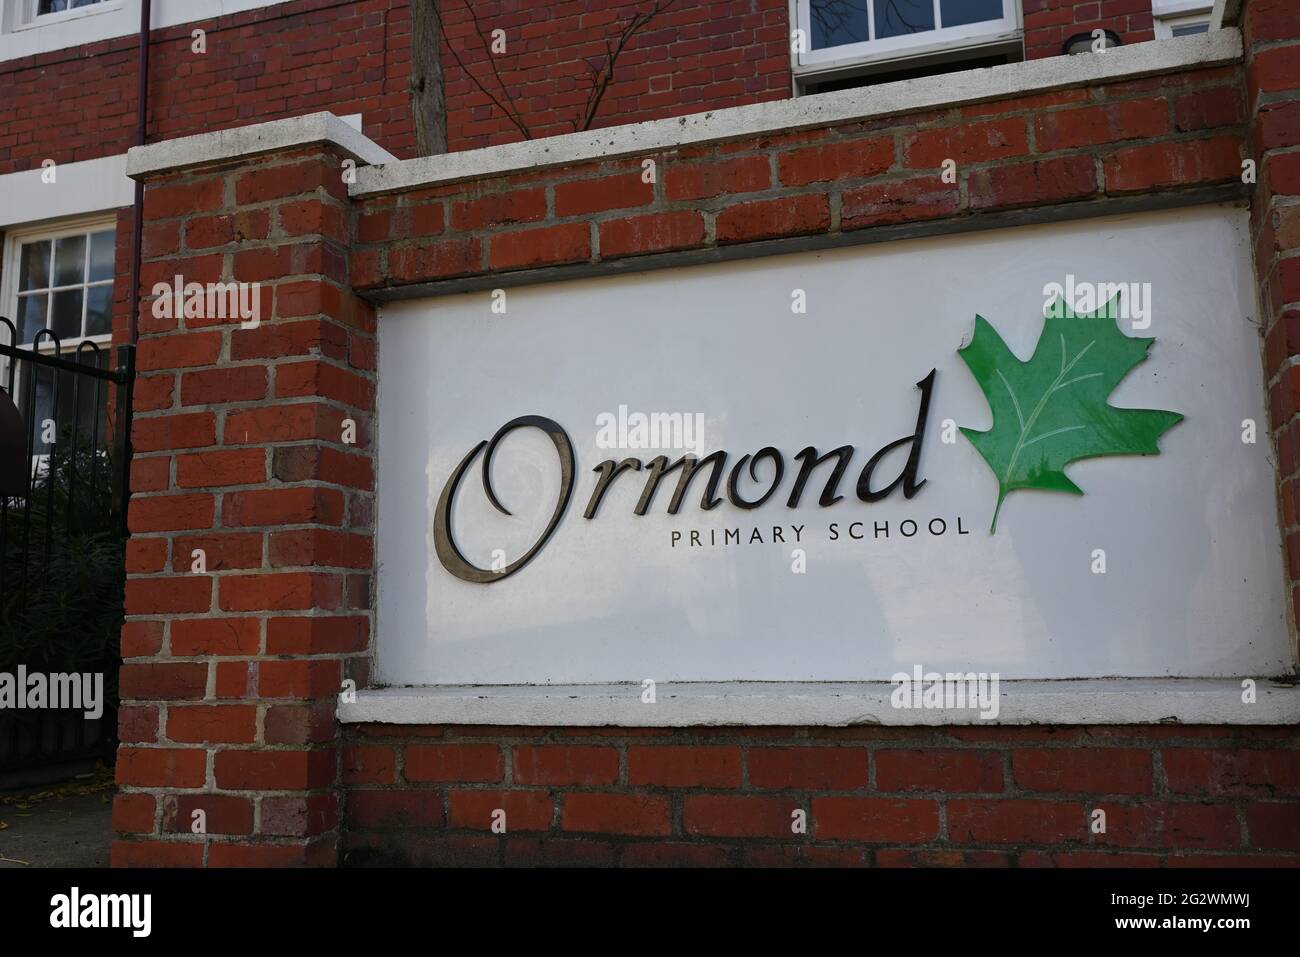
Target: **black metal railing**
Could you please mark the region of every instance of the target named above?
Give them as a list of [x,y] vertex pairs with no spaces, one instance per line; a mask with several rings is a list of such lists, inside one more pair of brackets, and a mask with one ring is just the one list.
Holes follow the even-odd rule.
[[15,674],[19,664],[30,674],[103,673],[106,704],[104,718],[94,723],[68,713],[0,710],[0,772],[66,762],[105,752],[114,741],[120,627],[122,622],[134,352],[133,345],[110,350],[88,341],[66,350],[54,332],[42,330],[31,344],[17,345],[14,323],[0,316],[0,671]]

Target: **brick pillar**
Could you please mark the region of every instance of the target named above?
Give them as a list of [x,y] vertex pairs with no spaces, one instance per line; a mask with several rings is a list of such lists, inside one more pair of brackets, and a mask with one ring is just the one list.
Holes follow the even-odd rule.
[[[192,157],[214,152],[221,159],[139,174],[146,184],[138,381],[135,394],[125,624],[122,635],[121,710],[113,865],[335,865],[340,806],[336,697],[345,678],[366,684],[371,640],[373,473],[370,439],[375,387],[375,313],[347,287],[350,214],[343,170],[350,153],[332,141],[301,142],[254,157],[237,155],[213,133],[176,152]],[[154,283],[172,283],[178,274],[187,282],[259,282],[260,326],[241,329],[239,317],[155,316]],[[206,835],[191,833],[196,810],[206,814]],[[206,570],[193,571],[195,549],[205,553]],[[344,441],[347,421],[356,422],[355,442]]]
[[1247,98],[1251,125],[1251,155],[1257,162],[1257,178],[1252,201],[1252,225],[1261,327],[1265,330],[1265,359],[1273,434],[1277,445],[1282,515],[1294,609],[1300,605],[1300,422],[1295,416],[1300,409],[1300,7],[1292,0],[1247,0],[1240,15],[1246,61]]

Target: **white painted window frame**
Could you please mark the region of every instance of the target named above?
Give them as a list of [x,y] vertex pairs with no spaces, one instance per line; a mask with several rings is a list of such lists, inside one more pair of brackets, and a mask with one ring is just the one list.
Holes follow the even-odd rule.
[[15,7],[13,30],[17,31],[42,28],[87,16],[97,15],[121,9],[124,0],[105,0],[78,8],[46,14],[38,14],[39,0],[13,0]]
[[[1000,20],[937,29],[921,33],[859,42],[798,53],[792,48],[792,66],[796,77],[802,78],[842,71],[858,66],[866,67],[927,57],[933,60],[956,59],[976,53],[981,49],[1005,46],[1023,38],[1023,16],[1020,0],[1002,0],[1003,16]],[[802,31],[806,42],[812,44],[811,0],[789,0],[790,22]],[[874,32],[874,3],[870,0],[861,0],[867,5],[868,17]],[[940,0],[934,0],[935,22],[940,22]]]
[[[119,37],[137,35],[140,26],[141,0],[110,0],[79,9],[35,16],[36,0],[0,0],[0,62],[81,46]],[[290,0],[152,0],[151,23],[153,29],[206,20],[254,9],[279,5]]]
[[[6,230],[4,235],[2,267],[0,271],[0,313],[17,325],[19,252],[23,244],[48,238],[52,240],[69,236],[82,235],[105,230],[116,230],[116,215],[99,213]],[[112,342],[111,327],[109,333],[60,340],[60,358],[75,359],[76,349],[82,342],[92,342],[104,349]],[[43,454],[33,455],[33,475],[39,475],[46,464],[47,456]],[[15,380],[13,401],[20,406],[24,385],[20,374]],[[8,357],[0,357],[0,382],[8,384]],[[47,339],[41,342],[37,352],[53,356],[54,344]],[[9,331],[0,325],[0,337],[7,341]],[[97,282],[93,285],[111,284],[114,280]],[[83,298],[83,328],[86,304]],[[17,342],[12,344],[21,347],[27,343]],[[80,288],[91,288],[84,282]],[[85,254],[89,256],[89,243]]]
[[1152,11],[1154,22],[1154,31],[1156,39],[1172,39],[1174,27],[1205,23],[1208,29],[1213,29],[1212,18],[1214,5],[1213,0],[1152,0]]
[[1174,28],[1199,24],[1206,24],[1207,32],[1210,28],[1210,15],[1208,11],[1204,13],[1178,17],[1160,18],[1154,19],[1154,30],[1156,39],[1175,39]]
[[[18,286],[19,252],[22,245],[35,241],[63,238],[107,230],[116,230],[116,214],[97,213],[12,229],[5,231],[3,253],[3,268],[0,272],[0,301],[4,308],[3,315],[15,322],[18,303]],[[65,353],[83,341],[106,342],[111,340],[111,333],[92,336],[80,336],[63,343]],[[113,280],[104,280],[92,285],[102,285]],[[41,351],[50,351],[43,342]],[[87,288],[86,283],[81,283],[81,288]]]

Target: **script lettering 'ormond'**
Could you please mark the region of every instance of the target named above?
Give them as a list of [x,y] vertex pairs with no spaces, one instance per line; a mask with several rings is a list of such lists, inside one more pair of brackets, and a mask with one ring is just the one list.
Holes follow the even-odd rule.
[[[554,419],[528,414],[505,423],[490,440],[477,443],[451,474],[440,495],[435,514],[435,549],[441,563],[454,576],[465,581],[485,584],[505,579],[523,567],[540,552],[564,516],[573,491],[575,467],[574,447],[566,431]],[[498,499],[491,482],[491,462],[501,440],[512,431],[527,427],[537,428],[547,434],[556,448],[561,472],[559,494],[549,523],[529,551],[499,570],[483,569],[470,562],[460,550],[451,531],[452,507],[460,483],[476,457],[483,451],[482,486],[489,501],[500,513],[511,515]],[[639,517],[648,513],[663,477],[677,472],[677,482],[667,508],[668,514],[678,514],[696,477],[706,470],[710,473],[701,490],[700,509],[710,511],[722,503],[721,488],[725,477],[725,499],[738,509],[755,510],[770,501],[785,476],[785,458],[778,449],[770,446],[740,457],[727,471],[729,452],[718,450],[701,458],[688,454],[673,462],[661,455],[647,462],[634,457],[604,460],[592,469],[598,476],[583,516],[589,520],[596,518],[606,493],[618,478],[629,472],[647,472],[642,492],[633,512]],[[869,458],[858,475],[855,491],[861,501],[869,503],[883,499],[901,486],[905,498],[911,499],[926,481],[918,478],[921,450],[936,370],[916,384],[921,393],[914,431],[883,446]],[[845,445],[821,454],[811,445],[792,456],[800,465],[785,507],[796,508],[813,473],[822,466],[831,466],[817,503],[824,508],[845,498],[838,490],[854,454],[854,447]],[[874,473],[889,452],[909,446],[906,463],[900,474],[887,484],[881,484]],[[764,488],[758,477],[760,461],[770,462],[772,477]]]

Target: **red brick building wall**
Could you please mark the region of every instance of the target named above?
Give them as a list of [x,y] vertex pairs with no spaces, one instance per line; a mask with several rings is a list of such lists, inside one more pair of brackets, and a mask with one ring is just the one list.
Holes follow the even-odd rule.
[[1284,0],[1254,0],[1245,7],[1242,27],[1245,46],[1246,94],[1251,122],[1250,139],[1258,178],[1252,210],[1257,288],[1265,336],[1265,372],[1269,385],[1271,425],[1278,452],[1281,505],[1294,607],[1300,599],[1300,475],[1300,425],[1295,417],[1300,410],[1300,369],[1296,364],[1300,351],[1300,150],[1300,8]]
[[[362,113],[365,134],[402,159],[414,155],[415,144],[409,104],[410,16],[407,0],[294,0],[288,3],[155,30],[151,38],[150,139],[159,140],[323,110],[340,115]],[[450,149],[454,151],[521,139],[519,131],[482,90],[513,104],[534,137],[572,131],[587,102],[592,69],[605,55],[605,42],[647,3],[637,0],[576,0],[547,4],[516,0],[469,4],[464,0],[442,0],[448,41],[443,50]],[[593,125],[600,127],[789,97],[792,91],[787,0],[710,0],[675,4],[629,41]],[[0,174],[37,167],[46,158],[62,163],[122,153],[135,142],[137,37],[128,36],[0,63]],[[1026,58],[1060,55],[1065,38],[1097,28],[1112,29],[1127,45],[1153,38],[1150,0],[1023,0]],[[484,36],[495,28],[506,30],[506,51],[491,62]],[[207,53],[191,50],[193,29],[205,30]]]
[[[351,218],[337,150],[312,148],[283,152],[233,169],[188,171],[150,184],[145,201],[147,243],[142,288],[180,274],[193,283],[233,279],[261,284],[263,322],[251,329],[234,320],[154,315],[152,296],[143,302],[137,368],[126,593],[115,828],[125,835],[157,835],[152,842],[118,841],[113,863],[237,865],[328,864],[336,859],[339,812],[335,703],[345,678],[366,686],[371,638],[373,475],[370,438],[375,384],[375,312],[347,288]],[[203,811],[209,843],[191,834],[194,810]],[[204,552],[204,571],[192,570],[195,549]]]
[[[154,141],[325,110],[342,116],[361,112],[366,135],[402,159],[415,155],[415,143],[409,102],[410,12],[406,0],[294,0],[288,3],[155,30],[151,38],[149,134]],[[590,66],[604,56],[605,44],[644,3],[633,0],[574,0],[551,4],[506,0],[472,6],[484,31],[504,29],[507,47],[493,68],[464,0],[443,0],[447,35],[460,60],[443,44],[449,148],[453,151],[521,139],[520,133],[462,69],[460,62],[499,99],[508,98],[536,137],[572,131],[590,89]],[[601,104],[596,127],[788,97],[791,93],[786,0],[714,0],[671,8],[630,41]],[[136,141],[137,37],[129,36],[0,63],[0,174],[39,167],[44,158],[64,163],[123,153]],[[206,53],[192,52],[194,29],[206,31]]]
[[[337,147],[312,146],[149,177],[141,282],[230,279],[262,283],[263,325],[153,317],[149,298],[141,312],[118,778],[115,864],[601,863],[1120,865],[1300,864],[1300,733],[1295,728],[1205,727],[622,729],[337,725],[336,696],[345,677],[365,687],[373,645],[373,465],[369,440],[376,385],[374,294],[394,286],[804,236],[832,237],[924,222],[955,228],[1031,207],[1101,210],[1136,196],[1169,196],[1240,184],[1243,159],[1258,162],[1257,183],[1236,188],[1251,204],[1270,397],[1293,586],[1300,586],[1296,357],[1300,355],[1300,18],[1292,0],[1247,0],[1244,63],[656,153],[657,182],[642,184],[639,157],[530,171],[352,201],[342,183]],[[155,31],[151,44],[150,139],[160,140],[323,110],[362,114],[365,134],[402,159],[415,153],[408,97],[410,22],[406,0],[295,0],[289,3]],[[676,6],[630,44],[595,122],[597,127],[785,98],[791,85],[786,0],[711,0]],[[0,174],[123,153],[135,137],[136,38],[126,37],[0,64]],[[491,62],[463,1],[445,0],[448,33],[467,70],[496,93],[490,61],[533,135],[569,132],[586,99],[587,58],[598,56],[611,26],[642,5],[625,0],[473,4],[482,26],[506,29],[507,52]],[[1058,55],[1067,37],[1105,27],[1130,45],[1153,37],[1149,0],[1024,0],[1026,58]],[[521,135],[444,48],[451,149],[510,143]],[[129,295],[130,210],[119,214],[116,311],[123,321]],[[947,157],[958,161],[958,184],[942,184],[936,167]],[[507,809],[510,834],[490,834],[490,810]],[[808,834],[791,834],[792,811],[807,812]],[[191,833],[192,811],[206,812],[207,835]],[[205,30],[207,53],[191,52],[192,29]],[[207,572],[190,572],[193,549],[205,550]],[[1096,809],[1108,814],[1105,835],[1088,827]],[[344,419],[358,424],[356,441],[343,441]]]
[[[583,116],[591,85],[592,67],[602,65],[607,42],[630,18],[651,6],[642,0],[574,0],[542,4],[519,0],[493,0],[487,3],[443,0],[446,29],[460,62],[445,49],[449,143],[452,150],[516,141],[522,135],[459,64],[498,98],[504,85],[523,122],[535,137],[573,132]],[[633,37],[618,61],[613,81],[602,99],[593,129],[788,97],[792,94],[787,0],[706,0],[675,3]],[[500,86],[489,62],[487,31],[498,28],[506,31],[506,52],[497,58]]]
[[[364,133],[400,159],[416,155],[409,89],[410,12],[407,0],[293,0],[287,3],[154,30],[150,42],[149,140],[156,141],[327,110],[341,116],[361,113]],[[492,65],[465,0],[443,0],[447,42],[442,45],[449,149],[455,151],[522,139],[518,130],[469,77],[471,73],[499,99],[511,103],[535,137],[571,131],[587,100],[592,70],[610,38],[645,4],[627,0],[577,0],[551,5],[512,0],[472,6],[482,30],[505,29],[508,49]],[[670,10],[629,42],[594,122],[597,127],[788,97],[791,83],[786,0],[715,0]],[[127,36],[0,63],[0,175],[39,168],[46,159],[62,164],[122,154],[136,142],[138,37]],[[131,209],[119,213],[113,342],[128,341]],[[194,52],[192,31],[204,30],[205,53]],[[157,241],[166,227],[156,227],[149,240]]]
[[[834,866],[1300,866],[1300,736],[1295,729],[1100,727],[1068,728],[563,729],[365,725],[349,728],[342,758],[346,800],[343,862],[351,865]],[[490,834],[491,814],[505,809],[509,834]],[[792,813],[806,813],[807,836],[792,834]],[[1091,832],[1096,810],[1105,811],[1106,833]]]
[[[334,698],[345,675],[364,683],[373,640],[369,602],[373,557],[368,418],[373,408],[373,314],[365,300],[392,286],[578,264],[802,236],[832,236],[927,221],[939,229],[986,224],[1025,207],[1100,213],[1133,198],[1191,199],[1217,188],[1251,202],[1260,221],[1283,222],[1287,191],[1241,184],[1242,161],[1264,150],[1276,184],[1296,141],[1290,114],[1300,79],[1267,72],[1265,52],[1298,42],[1288,14],[1258,0],[1251,60],[783,134],[747,136],[622,159],[594,160],[352,200],[336,184],[341,158],[335,146],[311,147],[148,176],[146,275],[268,282],[267,318],[258,331],[189,321],[142,325],[131,554],[114,863],[275,863],[912,864],[1077,865],[1300,864],[1300,731],[1293,727],[609,728],[335,725]],[[1295,237],[1279,229],[1264,274],[1285,317]],[[206,541],[222,563],[201,577],[187,570],[193,543]],[[208,810],[208,834],[190,834],[187,814]],[[355,446],[339,439],[345,415],[361,425]],[[940,181],[939,162],[957,160],[958,183]],[[507,811],[508,834],[491,834],[492,811]],[[643,158],[656,160],[655,183],[640,179]],[[791,832],[792,813],[806,812],[807,834]],[[1095,810],[1106,812],[1106,832],[1091,829]]]

